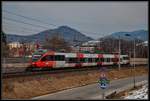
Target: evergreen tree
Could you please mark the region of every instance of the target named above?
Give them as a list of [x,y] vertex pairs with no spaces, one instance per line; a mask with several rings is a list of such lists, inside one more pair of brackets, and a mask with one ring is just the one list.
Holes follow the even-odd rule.
[[2,30],[1,35],[1,55],[2,57],[6,57],[10,54],[8,54],[9,52],[9,48],[7,44],[6,35]]

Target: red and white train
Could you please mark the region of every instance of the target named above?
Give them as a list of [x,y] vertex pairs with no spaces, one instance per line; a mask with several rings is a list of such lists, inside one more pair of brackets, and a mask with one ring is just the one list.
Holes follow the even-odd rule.
[[[31,67],[38,68],[55,68],[72,67],[81,67],[96,66],[98,65],[99,66],[117,65],[119,62],[119,60],[118,55],[114,54],[94,54],[78,53],[64,53],[48,51],[49,52],[47,52],[43,54],[34,54],[32,57],[31,63]],[[128,55],[120,55],[120,64],[129,64],[129,59]]]

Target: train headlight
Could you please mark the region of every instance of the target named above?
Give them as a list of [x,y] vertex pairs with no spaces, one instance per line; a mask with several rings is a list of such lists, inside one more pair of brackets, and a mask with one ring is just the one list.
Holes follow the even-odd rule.
[[33,62],[32,65],[35,65],[37,63]]
[[36,63],[34,61],[32,64],[33,67],[36,67]]

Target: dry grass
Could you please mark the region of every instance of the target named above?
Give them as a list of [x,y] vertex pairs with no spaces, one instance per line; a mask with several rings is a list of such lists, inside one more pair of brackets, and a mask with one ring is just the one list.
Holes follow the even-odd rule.
[[[80,73],[72,73],[64,75],[60,75],[56,77],[52,77],[51,75],[43,75],[34,77],[30,77],[6,79],[2,80],[2,98],[26,99],[37,96],[46,94],[51,93],[62,90],[74,87],[85,85],[97,82],[100,76],[100,75],[99,71],[92,71],[90,72],[84,73],[78,74]],[[123,70],[117,71],[119,70],[113,70],[107,73],[106,75],[110,80],[124,78],[132,76],[132,72],[131,69],[127,69]],[[136,68],[136,70],[135,74],[137,75],[141,75],[149,73],[147,68]]]

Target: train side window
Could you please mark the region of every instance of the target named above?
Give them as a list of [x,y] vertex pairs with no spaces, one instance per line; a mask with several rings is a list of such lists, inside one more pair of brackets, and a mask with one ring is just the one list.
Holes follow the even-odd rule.
[[110,58],[107,58],[107,62],[110,62]]
[[77,58],[66,58],[66,62],[69,63],[76,63],[77,62]]
[[129,57],[123,57],[124,60],[129,60]]
[[72,62],[72,58],[67,58],[67,63],[71,63]]
[[113,59],[109,58],[109,62],[111,62],[111,60]]
[[69,59],[67,58],[65,58],[65,62],[68,63],[69,61]]
[[89,58],[89,62],[92,62],[92,58]]
[[68,58],[68,63],[72,63],[73,62],[73,58]]
[[104,62],[107,62],[107,58],[104,58]]
[[112,58],[108,58],[110,59],[110,62],[112,62]]
[[47,58],[48,61],[54,61],[54,56],[52,55],[48,55]]
[[123,59],[121,57],[120,59],[121,63]]
[[81,60],[78,58],[73,58],[73,63],[79,62]]
[[88,62],[92,62],[92,58],[88,58]]
[[55,55],[55,61],[64,61],[65,60],[65,56],[63,55]]
[[100,58],[100,62],[104,62],[104,58]]
[[57,55],[55,55],[55,61],[58,61],[59,60],[59,56]]
[[99,58],[95,58],[95,62],[99,62]]
[[86,59],[85,58],[81,58],[80,61],[81,62],[85,63],[86,61],[85,62]]
[[108,62],[108,58],[106,58],[106,62]]
[[70,60],[70,58],[66,58],[66,63],[70,63],[71,58]]
[[68,58],[68,63],[72,63],[73,59],[74,58]]
[[90,58],[93,60],[90,61],[94,62],[94,58]]
[[108,58],[105,58],[105,61],[108,62]]
[[95,62],[96,59],[94,58],[92,58],[92,62]]
[[110,62],[110,58],[104,58],[105,63],[106,62]]
[[63,61],[65,60],[65,56],[63,55],[61,55],[60,60]]
[[88,58],[85,58],[85,62],[87,63],[88,62]]
[[96,58],[96,62],[100,62],[100,58]]

